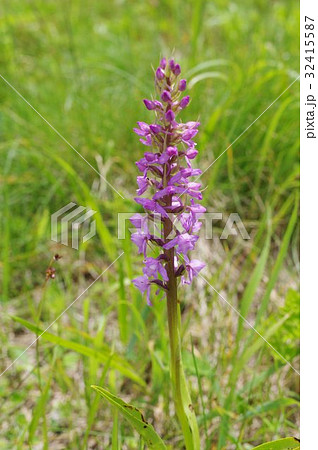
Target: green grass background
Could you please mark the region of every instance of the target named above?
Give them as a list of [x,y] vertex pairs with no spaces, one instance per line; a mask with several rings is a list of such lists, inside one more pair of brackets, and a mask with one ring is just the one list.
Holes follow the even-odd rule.
[[[152,114],[143,107],[142,99],[153,94],[152,68],[162,55],[175,55],[190,83],[191,104],[183,114],[183,120],[200,120],[198,167],[205,169],[298,77],[299,4],[295,0],[187,1],[28,1],[4,0],[0,5],[1,73],[124,197],[124,201],[96,174],[4,81],[0,79],[0,204],[1,350],[0,371],[4,370],[35,338],[33,324],[44,330],[122,251],[126,252],[74,306],[40,340],[41,384],[37,373],[34,345],[0,379],[0,448],[139,449],[144,445],[124,421],[90,389],[90,384],[100,384],[141,409],[167,444],[174,449],[182,449],[182,437],[171,408],[168,364],[169,358],[165,303],[157,299],[150,309],[129,281],[141,272],[142,260],[128,239],[117,241],[117,213],[139,211],[133,200],[137,170],[134,163],[145,150],[131,131],[137,120],[152,121]],[[196,253],[207,265],[203,276],[266,337],[279,352],[297,368],[299,324],[298,265],[299,86],[297,81],[202,177],[205,205],[209,211],[238,212],[252,238],[248,242],[234,236],[225,241],[219,239],[225,221],[215,222],[213,241],[200,241]],[[194,406],[198,415],[204,449],[248,449],[267,440],[298,434],[298,375],[249,328],[204,281],[199,279],[191,288],[179,290],[183,313],[185,371],[190,381]],[[50,240],[50,215],[71,201],[96,209],[97,235],[76,251]],[[57,275],[43,291],[45,271],[53,254],[57,252],[64,257],[56,264]],[[37,322],[36,305],[44,298],[41,318]]]

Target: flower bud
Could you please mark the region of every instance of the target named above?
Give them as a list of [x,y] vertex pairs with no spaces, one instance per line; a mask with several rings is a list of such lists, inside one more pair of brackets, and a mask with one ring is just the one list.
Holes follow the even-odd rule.
[[164,90],[161,96],[161,99],[165,102],[171,102],[171,96],[169,92],[165,90],[165,92]]
[[169,62],[169,68],[173,71],[175,67],[175,61],[172,59],[170,59]]
[[179,104],[179,106],[182,110],[183,109],[189,104],[190,98],[189,96],[184,96],[186,97],[183,97]]
[[174,121],[175,117],[175,115],[173,111],[172,110],[168,110],[166,114],[165,115],[166,120],[171,123],[172,122]]
[[166,58],[162,58],[159,65],[160,65],[160,67],[164,70],[166,67],[167,63]]
[[55,268],[51,267],[48,267],[46,271],[46,280],[51,279],[49,278],[54,279],[56,275],[55,274],[56,271]]
[[148,110],[152,110],[155,109],[156,106],[155,106],[154,102],[150,101],[151,100],[144,99],[143,101],[145,105]]
[[161,102],[157,100],[154,100],[153,103],[155,107],[155,109],[159,110],[163,110],[163,106]]
[[172,157],[170,156],[174,156],[178,155],[178,151],[176,147],[170,146],[168,147],[167,147],[166,151],[169,156]]
[[179,85],[179,91],[185,91],[186,87],[186,81],[187,80],[184,79],[180,80]]
[[160,125],[155,124],[151,124],[153,125],[150,125],[150,129],[154,134],[158,134],[162,130]]
[[156,76],[157,80],[161,81],[162,80],[165,78],[165,74],[161,67],[158,67],[156,71]]
[[145,159],[149,162],[152,162],[156,160],[156,155],[154,153],[150,152],[146,152],[144,155]]
[[186,270],[184,265],[182,263],[175,272],[175,276],[178,277],[182,275],[185,271]]
[[175,76],[176,76],[180,75],[181,71],[181,68],[179,64],[176,64],[174,67],[173,72]]
[[187,152],[186,155],[188,159],[193,159],[197,156],[198,152],[198,150],[197,150],[193,147],[194,148],[190,148]]
[[182,139],[185,141],[189,141],[190,140],[197,134],[198,130],[192,129],[187,129],[189,130],[185,130],[182,135]]

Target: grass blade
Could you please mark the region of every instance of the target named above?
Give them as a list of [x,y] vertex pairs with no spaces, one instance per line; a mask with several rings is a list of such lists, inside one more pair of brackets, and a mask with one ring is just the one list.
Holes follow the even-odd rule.
[[[91,348],[79,343],[65,339],[47,332],[42,333],[44,331],[24,319],[14,316],[10,316],[13,320],[19,323],[38,335],[49,342],[63,347],[88,357],[96,359],[108,365],[110,352],[106,353],[104,346],[102,353],[100,350]],[[123,375],[145,388],[146,384],[140,376],[136,374],[136,370],[125,361],[116,355],[113,355],[111,361],[111,367],[119,371]]]
[[293,437],[289,437],[291,438],[287,438],[281,439],[267,443],[261,445],[254,448],[253,450],[290,450],[294,449],[296,450],[300,450],[300,441]]
[[53,372],[51,370],[49,378],[39,399],[34,409],[33,410],[32,419],[29,426],[29,432],[28,441],[31,446],[39,421],[43,415],[45,408],[45,406],[48,400],[51,383]]
[[265,312],[267,308],[269,301],[271,292],[274,287],[281,269],[282,264],[288,251],[289,245],[295,226],[297,222],[298,214],[298,196],[295,200],[295,205],[286,231],[277,257],[263,298],[256,317],[255,325],[257,325]]

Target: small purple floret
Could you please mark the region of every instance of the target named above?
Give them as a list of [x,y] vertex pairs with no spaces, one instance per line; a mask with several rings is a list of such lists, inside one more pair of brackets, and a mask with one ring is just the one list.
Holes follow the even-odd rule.
[[149,99],[144,99],[143,101],[145,105],[148,110],[152,110],[155,109],[156,106],[153,101],[147,100]]
[[172,98],[171,100],[171,94],[166,90],[165,89],[161,95],[161,98],[164,102],[169,103],[167,102],[171,102]]
[[149,125],[151,126],[149,127],[151,131],[155,134],[156,134],[160,133],[162,129],[160,125],[155,124],[151,124],[153,125]]
[[176,64],[174,67],[173,72],[175,76],[176,76],[180,75],[181,71],[181,68],[179,64]]
[[180,80],[179,85],[179,91],[181,91],[181,92],[186,90],[186,86],[187,84],[185,79],[181,79],[183,80]]
[[172,59],[170,59],[169,62],[169,68],[173,71],[175,67],[175,61]]
[[142,275],[133,280],[132,281],[135,286],[139,289],[141,293],[147,292],[147,304],[150,306],[152,306],[152,304],[150,300],[150,290],[151,284],[149,280],[147,275]]
[[156,76],[157,80],[161,81],[162,80],[165,78],[165,74],[162,68],[160,67],[158,67],[156,71]]
[[173,111],[171,110],[169,110],[165,115],[165,117],[168,122],[173,122],[175,118],[175,115]]
[[183,97],[179,104],[179,107],[182,109],[186,108],[188,106],[190,99],[190,97],[189,96],[185,96],[184,99]]
[[166,67],[167,63],[166,58],[162,58],[159,65],[160,65],[160,68],[164,70]]

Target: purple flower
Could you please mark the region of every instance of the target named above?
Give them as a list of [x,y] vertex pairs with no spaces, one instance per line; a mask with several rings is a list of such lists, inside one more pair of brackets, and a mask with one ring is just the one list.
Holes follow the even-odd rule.
[[147,276],[148,275],[144,275],[137,277],[138,278],[132,280],[133,284],[139,289],[141,293],[145,293],[143,292],[147,291],[147,304],[150,306],[152,306],[152,304],[150,300],[150,290],[151,284]]
[[173,72],[175,76],[176,76],[180,75],[181,71],[181,68],[179,64],[176,64],[174,67]]
[[164,70],[166,67],[167,63],[166,58],[162,58],[160,62],[160,68],[162,68]]
[[169,92],[166,90],[165,89],[161,95],[161,99],[165,102],[167,103],[172,101],[170,92]]
[[140,139],[140,142],[147,146],[151,146],[152,144],[151,129],[149,125],[143,122],[138,122],[138,124],[139,128],[135,128],[133,129],[136,134],[145,138],[146,139]]
[[192,212],[196,214],[204,214],[202,213],[206,212],[206,208],[199,204],[195,204],[193,198],[191,201],[191,206],[188,207],[188,209]]
[[182,284],[191,284],[192,281],[194,277],[198,275],[198,274],[205,266],[205,264],[200,261],[196,259],[191,260],[191,262],[188,258],[184,258],[184,264],[186,271],[186,275],[181,276]]
[[150,132],[150,128],[148,124],[139,121],[138,124],[139,128],[134,128],[133,130],[137,135],[142,136],[147,136]]
[[169,68],[173,71],[175,67],[175,61],[172,59],[170,59],[169,62]]
[[145,259],[145,266],[143,270],[144,274],[148,276],[148,277],[152,277],[157,278],[159,273],[164,281],[168,281],[168,276],[166,270],[162,264],[162,262],[155,258],[149,257]]
[[147,243],[150,237],[150,235],[141,230],[139,230],[131,235],[131,240],[137,245],[138,249],[138,254],[143,254],[146,258]]
[[179,215],[179,220],[184,230],[188,233],[198,233],[202,225],[202,222],[197,221],[197,217],[196,214],[192,213],[184,213]]
[[148,219],[145,215],[142,216],[141,214],[137,213],[136,213],[129,219],[133,226],[134,226],[137,228],[145,229],[143,228],[146,226]]
[[[137,177],[138,190],[135,200],[146,212],[146,216],[137,213],[131,219],[131,223],[137,228],[130,238],[138,247],[138,253],[144,255],[143,275],[134,279],[133,283],[142,293],[147,292],[147,302],[150,306],[150,297],[151,285],[155,284],[157,288],[156,295],[161,291],[169,292],[171,277],[181,277],[182,284],[190,284],[193,279],[205,265],[196,259],[189,259],[189,252],[194,250],[202,223],[199,219],[206,209],[197,202],[202,199],[201,184],[195,180],[202,173],[200,169],[192,168],[192,162],[199,152],[193,139],[198,132],[199,122],[191,121],[185,123],[176,121],[178,115],[189,103],[190,99],[188,95],[178,101],[178,93],[186,90],[186,80],[180,79],[181,67],[171,58],[168,63],[164,57],[156,70],[155,81],[156,90],[163,103],[158,100],[143,100],[147,109],[155,111],[156,123],[148,124],[140,121],[134,130],[142,143],[150,148],[136,164],[142,175]],[[153,234],[149,233],[148,223],[155,225]],[[156,254],[149,255],[153,250],[157,247]],[[147,192],[148,198],[140,197]],[[159,216],[159,221],[154,220]]]
[[194,129],[189,129],[185,131],[182,135],[182,140],[184,141],[188,141],[192,139],[198,132],[198,130]]
[[153,124],[149,126],[150,130],[155,134],[158,134],[162,130],[161,126],[156,124]]
[[162,80],[165,78],[165,74],[162,68],[160,67],[158,67],[156,71],[156,76],[157,80],[161,81]]
[[141,172],[145,172],[147,170],[148,166],[148,164],[145,158],[142,158],[142,159],[136,162],[136,164],[138,168]]
[[168,110],[165,115],[166,120],[169,122],[173,122],[175,118],[175,115],[173,111],[172,110]]
[[181,91],[181,92],[186,90],[186,84],[187,84],[185,79],[181,79],[183,80],[180,80],[179,85],[179,91]]
[[146,152],[144,155],[146,160],[149,162],[156,162],[158,158],[156,157],[158,156],[150,152]]
[[139,188],[137,191],[137,195],[142,195],[147,189],[149,185],[149,182],[146,176],[145,175],[143,176],[138,176],[137,179],[137,183]]
[[168,215],[163,207],[158,203],[152,200],[151,200],[144,198],[135,198],[135,201],[140,204],[144,207],[144,209],[148,210],[152,212],[155,212],[162,215],[164,217],[168,218]]
[[180,254],[186,255],[188,251],[193,250],[196,242],[198,240],[198,236],[187,234],[189,233],[185,233],[179,235],[164,245],[163,248],[168,250],[174,247],[176,247],[177,254],[178,253],[182,253]]
[[169,146],[166,150],[166,152],[167,152],[169,156],[176,156],[178,155],[178,151],[176,147]]
[[158,160],[159,163],[161,164],[165,164],[170,158],[170,156],[167,151],[163,153],[162,153]]
[[186,155],[188,159],[193,159],[197,156],[198,152],[194,147],[192,149],[191,147],[187,150]]
[[185,125],[187,129],[191,129],[198,128],[200,126],[200,122],[190,121],[185,124]]
[[156,107],[155,103],[152,101],[145,99],[143,101],[145,105],[148,110],[154,110]]
[[146,139],[139,139],[141,143],[142,143],[147,146],[152,146],[153,142],[152,141],[151,135],[149,133],[147,136],[146,134]]
[[184,96],[186,97],[183,97],[179,104],[180,109],[183,109],[187,107],[189,103],[190,99],[190,97],[188,96]]

